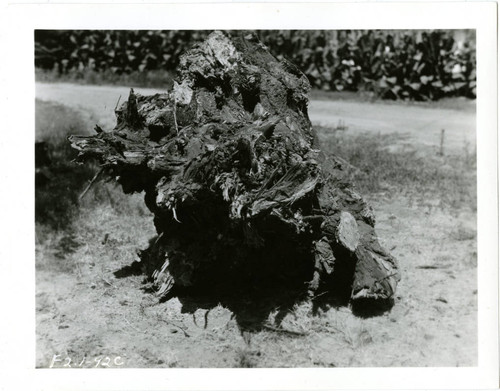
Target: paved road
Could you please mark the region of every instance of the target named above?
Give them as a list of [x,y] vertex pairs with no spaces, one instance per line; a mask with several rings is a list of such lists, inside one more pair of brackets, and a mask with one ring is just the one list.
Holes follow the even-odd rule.
[[[449,152],[462,150],[466,143],[472,149],[476,144],[476,116],[474,110],[458,110],[414,105],[360,102],[345,100],[330,101],[326,100],[314,100],[310,102],[309,113],[313,124],[334,127],[341,121],[348,127],[348,132],[356,133],[369,132],[384,134],[393,133],[403,134],[407,136],[406,143],[414,143],[438,147],[440,142],[441,129],[445,129],[445,150]],[[51,84],[47,83],[36,83],[36,98],[58,102],[81,110],[91,115],[90,119],[107,129],[113,127],[115,120],[113,111],[119,97],[126,99],[129,89],[126,87],[77,85],[66,83]],[[165,91],[156,89],[135,88],[136,92],[146,95]]]

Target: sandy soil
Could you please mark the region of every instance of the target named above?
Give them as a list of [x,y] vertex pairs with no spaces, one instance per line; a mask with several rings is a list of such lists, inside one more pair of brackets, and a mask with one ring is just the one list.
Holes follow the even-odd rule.
[[[395,197],[382,193],[368,197],[376,212],[377,231],[383,245],[399,259],[403,276],[393,309],[377,316],[360,316],[347,307],[323,305],[320,299],[316,304],[286,300],[277,293],[257,302],[243,298],[179,296],[160,304],[144,289],[143,276],[130,267],[137,249],[144,248],[155,234],[151,214],[146,210],[140,195],[131,196],[130,210],[122,212],[113,208],[112,202],[100,204],[90,215],[81,216],[77,222],[79,229],[72,235],[62,232],[50,242],[36,244],[37,367],[242,367],[451,366],[477,366],[477,289],[476,214],[473,206],[454,210],[437,207],[433,200],[418,203],[410,196]],[[445,128],[456,136],[444,146],[457,154],[463,147],[463,138],[475,146],[475,116],[473,112],[400,105],[313,101],[310,112],[313,122],[335,126],[341,118],[352,131],[401,132],[408,133],[407,141],[424,154],[430,151],[428,144],[439,145],[440,128]],[[119,95],[126,96],[127,88],[36,84],[36,97],[80,108],[90,122],[98,120],[102,126],[113,126],[112,110]],[[54,250],[66,242],[66,251],[62,254]],[[152,90],[136,89],[148,95]]]

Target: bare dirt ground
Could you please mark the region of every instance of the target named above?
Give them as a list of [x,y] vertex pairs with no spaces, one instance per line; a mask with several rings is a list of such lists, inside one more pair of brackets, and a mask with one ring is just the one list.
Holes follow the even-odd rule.
[[[443,204],[443,194],[461,191],[453,186],[432,197],[422,197],[417,188],[399,192],[389,186],[364,196],[372,203],[377,219],[376,228],[382,243],[399,259],[402,277],[393,309],[376,316],[361,316],[348,307],[331,305],[318,299],[314,305],[308,301],[293,301],[277,292],[265,293],[260,301],[251,300],[252,295],[237,297],[206,297],[180,296],[159,304],[143,285],[144,276],[131,267],[137,249],[146,247],[155,233],[151,215],[144,205],[141,195],[125,196],[111,184],[96,184],[109,197],[98,203],[90,192],[80,206],[82,213],[75,217],[73,228],[47,232],[38,226],[36,250],[37,367],[255,367],[466,366],[477,366],[477,294],[476,205],[465,202]],[[319,129],[320,140],[327,146],[335,136],[346,142],[364,134],[387,136],[383,154],[402,153],[432,161],[439,150],[441,129],[445,129],[444,153],[459,159],[475,150],[475,112],[473,104],[459,110],[405,104],[363,103],[352,101],[313,101],[309,110],[313,123],[328,127]],[[77,108],[90,130],[95,122],[107,129],[114,125],[113,109],[119,95],[125,100],[128,88],[36,84],[36,97]],[[456,170],[447,160],[438,158],[439,170]],[[139,93],[152,94],[153,90],[136,89]],[[331,130],[344,124],[348,130]],[[470,179],[475,189],[475,171]]]

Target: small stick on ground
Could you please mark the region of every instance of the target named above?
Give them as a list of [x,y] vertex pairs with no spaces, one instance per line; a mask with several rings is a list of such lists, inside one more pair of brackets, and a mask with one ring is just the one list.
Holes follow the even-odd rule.
[[182,327],[174,323],[163,318],[161,315],[157,314],[157,316],[158,320],[162,321],[179,329],[184,333],[185,337],[190,337],[190,333],[189,335],[186,330]]
[[301,332],[287,329],[281,328],[276,327],[268,325],[263,325],[262,327],[271,331],[285,333],[294,335],[299,336],[306,336],[309,334],[306,332]]
[[146,331],[142,331],[133,326],[125,317],[125,322],[134,330],[138,332],[145,333],[146,333]]
[[310,300],[312,300],[317,299],[317,298],[322,296],[328,293],[329,293],[329,291],[325,291],[323,292],[318,294],[311,297],[310,296]]
[[168,323],[173,325],[173,326],[178,328],[184,333],[185,337],[190,337],[190,333],[189,335],[186,330],[180,326],[169,322],[166,323]]
[[104,170],[104,168],[101,168],[95,175],[87,186],[84,190],[79,197],[79,201],[81,201],[85,195],[99,177]]
[[445,129],[441,129],[440,147],[440,150],[439,155],[442,156],[444,155],[444,145]]
[[102,276],[101,277],[101,278],[106,284],[110,286],[115,287],[114,285],[105,278]]
[[77,262],[75,263],[77,270],[77,274],[80,279],[82,276],[81,266],[80,266],[79,262]]

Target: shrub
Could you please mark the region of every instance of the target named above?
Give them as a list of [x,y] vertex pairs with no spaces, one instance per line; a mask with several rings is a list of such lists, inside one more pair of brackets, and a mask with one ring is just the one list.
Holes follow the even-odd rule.
[[312,85],[320,89],[340,91],[346,90],[355,91],[362,90],[374,92],[379,97],[391,99],[433,100],[448,96],[465,96],[474,98],[476,94],[475,32],[467,30],[451,31],[392,30],[388,31],[373,30],[331,31],[265,31],[261,32],[261,38],[279,58],[285,57],[299,66],[308,77]]

